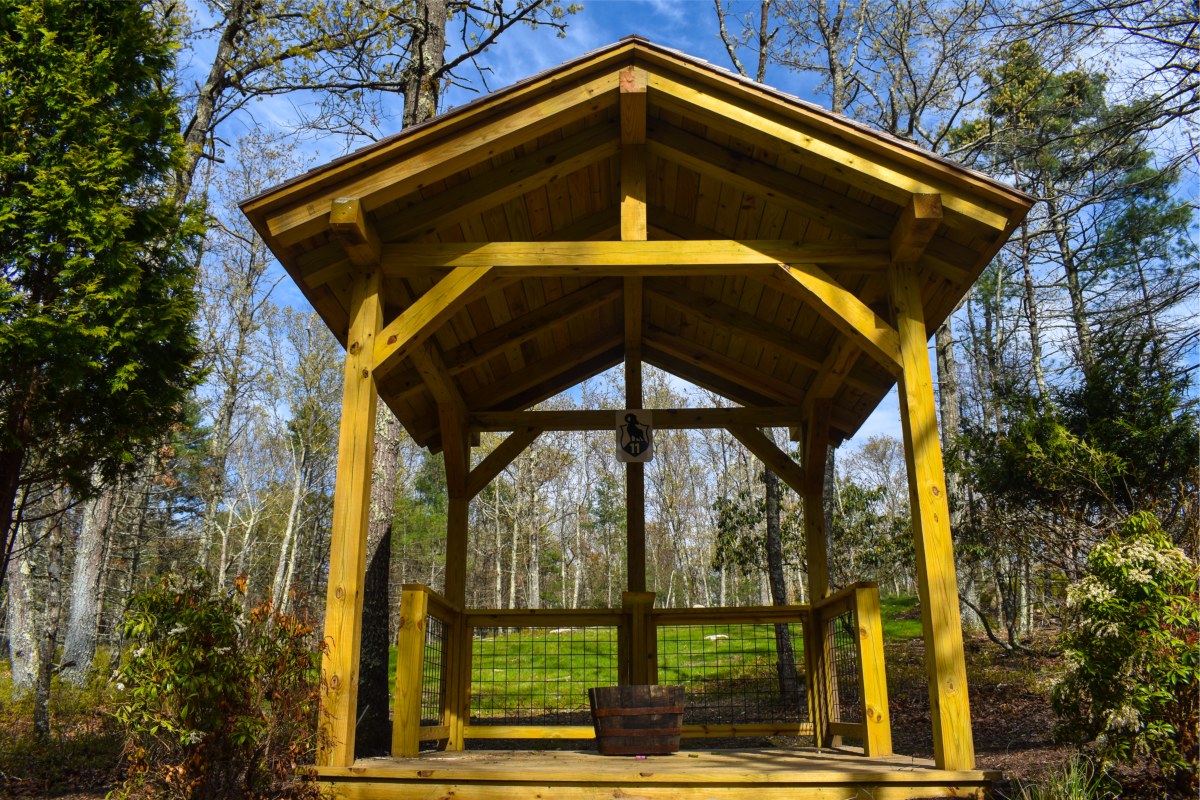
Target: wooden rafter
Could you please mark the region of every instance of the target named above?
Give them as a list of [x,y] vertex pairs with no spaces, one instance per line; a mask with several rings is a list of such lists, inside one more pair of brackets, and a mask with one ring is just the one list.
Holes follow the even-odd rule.
[[593,311],[602,306],[614,303],[624,292],[623,283],[617,278],[606,278],[588,284],[574,291],[479,335],[445,353],[445,358],[452,374],[458,374],[512,347],[516,347],[541,335],[551,328]]
[[523,195],[599,160],[614,155],[618,150],[615,124],[609,123],[588,128],[576,135],[531,152],[527,155],[499,166],[428,199],[424,199],[418,194],[410,203],[389,217],[388,223],[390,238],[396,240],[434,233],[457,221]]
[[681,282],[662,279],[650,279],[646,283],[647,292],[651,294],[654,302],[666,304],[687,316],[724,329],[728,329],[781,353],[795,362],[813,370],[820,369],[824,361],[810,356],[804,341],[794,333],[764,321],[757,316],[728,305],[713,297],[688,288]]
[[299,206],[289,206],[265,213],[265,223],[271,234],[283,244],[295,243],[324,228],[328,219],[329,202],[336,197],[351,196],[361,198],[367,211],[416,191],[423,185],[445,178],[523,142],[527,142],[615,103],[618,76],[615,72],[601,75],[577,85],[565,87],[560,91],[522,109],[482,123],[467,137],[432,143],[425,150],[402,161],[347,178],[333,187],[317,189],[318,194]]
[[[773,427],[793,425],[802,419],[802,409],[796,406],[767,406],[763,407],[737,407],[654,409],[654,428],[659,429],[705,429],[726,428],[732,425]],[[506,412],[476,412],[471,414],[468,421],[468,429],[479,431],[511,431],[528,428],[559,431],[577,431],[610,430],[613,425],[613,412],[608,410],[529,410]]]
[[[524,398],[526,393],[544,386],[556,384],[559,377],[565,375],[572,379],[576,373],[573,369],[577,364],[592,363],[598,358],[603,362],[611,361],[610,366],[623,358],[623,334],[619,332],[601,332],[579,344],[537,361],[498,380],[478,391],[467,396],[468,406],[472,409],[499,409],[509,407],[516,398]],[[568,385],[589,376],[585,374]]]
[[687,81],[665,73],[651,72],[649,85],[664,106],[691,116],[700,115],[719,124],[738,126],[740,135],[755,143],[761,143],[769,150],[785,145],[789,154],[811,164],[815,169],[856,186],[861,186],[902,206],[912,194],[942,193],[945,207],[955,213],[955,224],[980,224],[998,231],[1006,230],[1009,225],[1009,213],[997,204],[981,201],[959,193],[943,180],[931,174],[921,176],[897,162],[866,151],[842,139],[824,135],[816,129],[805,129],[767,114],[751,110],[726,96],[697,87]]
[[749,387],[753,387],[755,391],[771,399],[775,404],[798,405],[802,398],[797,388],[784,381],[748,367],[736,359],[705,347],[697,343],[652,326],[646,329],[644,336],[647,344],[719,377]]
[[649,128],[648,149],[652,155],[659,156],[703,174],[712,174],[750,194],[757,195],[805,217],[815,219],[835,231],[854,236],[868,236],[886,222],[889,215],[885,212],[821,185],[780,170],[770,165],[656,119]]

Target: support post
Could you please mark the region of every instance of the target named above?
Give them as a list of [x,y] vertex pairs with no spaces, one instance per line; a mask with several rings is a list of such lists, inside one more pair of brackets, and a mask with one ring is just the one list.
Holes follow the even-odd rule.
[[829,594],[827,542],[823,491],[825,470],[828,455],[831,403],[828,399],[819,399],[814,402],[807,422],[803,463],[805,481],[803,499],[809,598],[810,604],[815,604]]
[[[647,237],[647,202],[645,128],[647,95],[644,71],[631,67],[620,74],[622,139],[620,175],[622,197],[621,210],[621,241],[645,241]],[[643,463],[628,463],[626,468],[627,538],[627,587],[630,592],[644,592],[646,587],[645,528],[645,471]],[[625,365],[626,409],[641,409],[643,404],[642,377],[642,333],[643,291],[642,278],[629,276],[625,278],[624,297]]]
[[[445,599],[460,612],[466,608],[466,588],[468,544],[468,520],[470,497],[468,486],[470,461],[469,456],[469,441],[464,419],[459,409],[451,405],[438,405],[448,492]],[[455,667],[451,672],[452,680],[447,689],[448,722],[449,732],[447,749],[458,750],[463,749],[463,728],[468,711],[470,669],[463,669],[464,660],[470,656],[462,650],[470,645],[462,640],[462,624],[457,625],[448,656]]]
[[863,723],[866,731],[863,739],[864,755],[872,757],[892,755],[891,732],[882,634],[879,593],[876,585],[864,585],[856,588],[854,605],[857,636],[859,641],[860,685],[863,707]]
[[624,651],[628,654],[628,683],[632,685],[652,685],[657,683],[657,639],[651,616],[656,593],[650,592],[630,592],[623,593],[622,602],[628,630],[628,644]]
[[423,587],[406,587],[402,592],[397,650],[397,664],[393,710],[392,757],[408,758],[415,757],[419,754],[419,734],[421,722],[422,682],[428,599]]
[[921,606],[936,765],[941,769],[962,770],[975,768],[958,595],[943,464],[937,424],[920,281],[912,263],[893,263],[890,269],[891,291],[901,348],[902,374],[899,380],[899,401],[912,513],[918,587]]
[[374,268],[357,278],[352,293],[340,428],[324,632],[326,648],[321,661],[324,680],[320,721],[324,729],[317,757],[319,765],[346,767],[353,765],[357,714],[358,664],[361,642],[362,612],[377,395],[373,371],[374,341],[382,325],[382,309],[380,271]]

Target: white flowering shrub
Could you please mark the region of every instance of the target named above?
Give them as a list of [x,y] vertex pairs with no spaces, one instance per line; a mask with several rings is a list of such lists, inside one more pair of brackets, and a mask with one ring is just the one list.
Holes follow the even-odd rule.
[[298,780],[298,766],[314,762],[319,674],[315,657],[319,647],[310,625],[302,618],[277,614],[264,604],[244,612],[242,596],[213,591],[202,578],[188,582],[172,576],[132,599],[124,624],[124,635],[132,644],[116,676],[119,698],[114,714],[126,731],[125,760],[127,779],[117,796],[125,798],[161,798],[173,800],[256,800],[319,797],[316,784]]
[[1200,715],[1200,682],[1198,676],[1200,617],[1197,564],[1180,549],[1172,546],[1153,514],[1143,511],[1131,517],[1116,534],[1089,554],[1087,575],[1067,592],[1069,619],[1061,638],[1071,667],[1054,689],[1054,705],[1061,722],[1060,733],[1078,741],[1095,742],[1099,754],[1108,761],[1156,763],[1179,790],[1194,798],[1197,785],[1197,726]]

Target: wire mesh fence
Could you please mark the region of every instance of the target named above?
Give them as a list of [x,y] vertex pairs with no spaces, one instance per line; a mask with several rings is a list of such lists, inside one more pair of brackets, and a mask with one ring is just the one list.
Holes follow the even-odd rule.
[[864,721],[861,689],[859,681],[860,667],[860,657],[853,611],[847,611],[828,620],[825,631],[826,639],[826,651],[829,655],[832,688],[830,702],[830,717],[832,721],[856,723]]
[[618,627],[614,626],[535,627],[476,629],[472,642],[470,714],[471,725],[583,725],[591,722],[587,691],[591,687],[618,684]]
[[686,693],[684,724],[718,725],[756,723],[788,723],[808,721],[807,683],[805,675],[802,626],[798,623],[781,624],[723,623],[698,625],[659,625],[657,629],[658,680],[660,684],[682,685]]
[[439,618],[430,614],[426,619],[426,632],[422,663],[421,702],[421,725],[437,725],[441,723],[446,699],[447,645],[447,624]]

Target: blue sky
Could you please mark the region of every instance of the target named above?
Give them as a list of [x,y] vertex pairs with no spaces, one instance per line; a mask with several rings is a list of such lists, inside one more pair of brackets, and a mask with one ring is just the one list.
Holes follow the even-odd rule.
[[[715,8],[712,0],[586,0],[581,11],[569,18],[569,26],[565,37],[558,38],[544,31],[531,31],[526,28],[509,31],[482,61],[494,71],[487,81],[492,89],[500,88],[634,33],[661,45],[677,49],[725,69],[733,68],[718,35]],[[777,69],[769,72],[767,82],[776,88],[819,102],[810,92],[811,81],[795,73]],[[458,105],[476,96],[464,90],[456,90],[449,98],[450,105]],[[723,0],[723,6],[736,12],[751,11],[751,3]],[[755,67],[743,57],[747,70]]]

